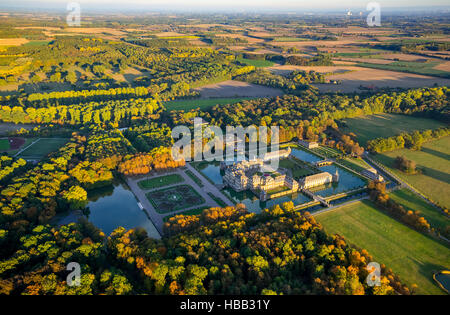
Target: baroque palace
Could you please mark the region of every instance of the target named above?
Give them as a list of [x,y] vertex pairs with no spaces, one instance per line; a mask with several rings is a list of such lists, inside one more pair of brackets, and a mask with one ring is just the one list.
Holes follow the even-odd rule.
[[258,196],[262,202],[270,199],[297,192],[300,189],[306,189],[331,183],[339,180],[339,174],[333,175],[327,172],[323,172],[302,178],[298,181],[291,177],[287,170],[280,168],[277,170],[267,170],[266,162],[277,157],[281,159],[288,158],[291,153],[291,149],[268,153],[262,158],[256,158],[252,160],[246,160],[228,165],[222,161],[221,168],[225,170],[223,178],[224,184],[238,192],[248,190],[250,190]]

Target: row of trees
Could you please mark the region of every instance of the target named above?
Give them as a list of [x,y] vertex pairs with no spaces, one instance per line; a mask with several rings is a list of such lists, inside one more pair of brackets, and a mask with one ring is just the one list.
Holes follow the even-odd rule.
[[380,153],[405,148],[416,150],[420,150],[423,143],[429,141],[441,138],[446,136],[450,134],[450,128],[444,127],[433,130],[416,131],[409,133],[403,133],[397,136],[386,138],[379,138],[372,140],[368,141],[367,146],[368,149],[373,152]]
[[0,120],[5,122],[24,123],[36,123],[40,124],[45,123],[68,124],[72,125],[87,124],[92,124],[113,123],[116,125],[125,121],[129,121],[135,119],[141,119],[150,118],[157,114],[161,109],[159,102],[155,99],[148,98],[144,99],[135,99],[85,103],[79,105],[61,106],[51,106],[39,108],[30,107],[26,108],[18,106],[9,107],[5,105],[0,107]]
[[429,234],[435,235],[436,231],[435,228],[432,228],[429,222],[423,217],[419,211],[408,210],[393,200],[389,196],[386,192],[386,184],[379,182],[371,182],[368,187],[370,190],[370,195],[372,200],[378,205],[387,211],[395,218],[412,228],[424,233]]

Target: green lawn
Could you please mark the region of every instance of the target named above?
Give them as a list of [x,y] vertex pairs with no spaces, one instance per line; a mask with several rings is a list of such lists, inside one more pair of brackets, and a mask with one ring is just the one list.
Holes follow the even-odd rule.
[[305,167],[302,167],[291,159],[287,158],[288,159],[281,159],[280,162],[280,166],[281,168],[285,168],[291,170],[292,174],[292,176],[296,179],[306,176],[314,174],[314,172],[309,169]]
[[256,60],[243,58],[241,57],[242,58],[237,58],[238,61],[247,65],[252,66],[259,68],[266,67],[270,67],[274,65],[276,63],[266,60]]
[[352,132],[356,134],[358,142],[365,147],[367,141],[381,137],[383,138],[398,135],[403,132],[412,132],[416,130],[436,129],[445,126],[445,124],[431,119],[414,117],[405,115],[383,114],[376,114],[378,115],[362,116],[354,118],[345,119],[347,126],[343,131],[347,133]]
[[183,110],[188,111],[192,109],[196,109],[199,108],[203,110],[210,108],[216,105],[220,105],[233,104],[246,100],[253,99],[248,97],[244,97],[240,98],[224,98],[202,99],[198,99],[178,100],[166,102],[164,105],[168,111],[175,110]]
[[172,174],[170,175],[164,176],[147,179],[138,182],[138,186],[142,189],[149,190],[147,189],[152,189],[161,187],[171,185],[182,182],[185,180],[178,174]]
[[355,158],[343,158],[345,159],[341,159],[337,160],[337,162],[357,172],[361,172],[366,169],[369,169],[370,167],[364,160]]
[[[385,165],[394,173],[425,195],[441,205],[448,207],[450,204],[450,150],[450,136],[441,139],[425,143],[420,151],[402,149],[375,155],[374,159]],[[393,167],[393,163],[396,157],[401,155],[416,162],[417,168],[420,172],[419,174],[409,175],[398,170]]]
[[311,149],[311,151],[324,156],[328,158],[334,158],[343,154],[342,152],[336,149],[328,147],[322,146],[317,147],[319,148],[315,148]]
[[391,198],[400,204],[404,206],[407,210],[420,211],[421,215],[434,227],[445,229],[446,227],[450,225],[450,219],[442,212],[438,209],[434,207],[418,196],[414,193],[407,189],[400,189],[402,190],[397,190],[389,194]]
[[433,272],[450,268],[450,249],[434,240],[405,226],[380,211],[370,201],[364,201],[345,206],[332,212],[327,212],[317,215],[316,219],[321,223],[327,232],[344,236],[348,242],[368,251],[376,262],[383,264],[392,269],[407,285],[418,284],[418,294],[444,294],[432,279]]
[[[57,151],[61,147],[65,145],[70,139],[58,138],[41,138],[23,151],[19,154],[18,158],[33,159],[40,159],[52,152]],[[25,147],[27,146],[22,146]]]
[[0,139],[0,151],[5,151],[9,150],[10,146],[9,141],[8,139]]

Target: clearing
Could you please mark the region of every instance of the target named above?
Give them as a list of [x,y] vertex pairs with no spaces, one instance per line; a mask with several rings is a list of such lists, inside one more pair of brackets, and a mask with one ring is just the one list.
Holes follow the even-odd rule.
[[205,99],[216,98],[226,98],[249,97],[272,97],[281,96],[284,94],[282,90],[274,88],[258,85],[252,84],[245,82],[229,80],[230,81],[226,81],[214,84],[204,86],[200,88],[194,89],[201,93],[201,98]]
[[278,66],[270,67],[269,70],[279,74],[284,74],[295,70],[312,71],[323,73],[333,73],[325,77],[330,80],[341,81],[341,84],[314,84],[322,93],[335,92],[351,93],[361,91],[360,87],[371,88],[412,88],[440,86],[446,86],[450,85],[450,79],[429,76],[410,73],[371,68],[367,68],[349,65],[344,65],[340,66]]
[[143,180],[138,182],[138,186],[142,189],[145,190],[157,188],[165,186],[171,185],[182,182],[184,181],[182,177],[180,175],[176,174],[171,174],[171,175],[156,177]]
[[365,146],[369,140],[372,140],[380,137],[384,138],[398,135],[404,132],[412,132],[418,130],[436,129],[445,126],[445,124],[435,120],[404,115],[388,114],[377,114],[375,115],[362,116],[354,118],[349,118],[342,121],[348,126],[343,129],[345,133],[351,132],[356,134],[358,142],[362,145]]

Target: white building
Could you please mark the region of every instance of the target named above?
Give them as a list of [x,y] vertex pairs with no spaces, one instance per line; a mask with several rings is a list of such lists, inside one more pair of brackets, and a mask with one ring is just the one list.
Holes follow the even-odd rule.
[[314,187],[325,185],[333,182],[334,178],[331,174],[327,172],[322,172],[324,173],[320,173],[304,177],[299,181],[301,188],[306,189],[308,189]]
[[377,172],[374,168],[370,168],[362,171],[361,174],[373,180],[382,182],[383,180],[384,182],[384,178],[379,174]]
[[303,140],[299,140],[298,143],[304,147],[309,149],[318,148],[319,146],[320,145],[316,142],[311,142]]

